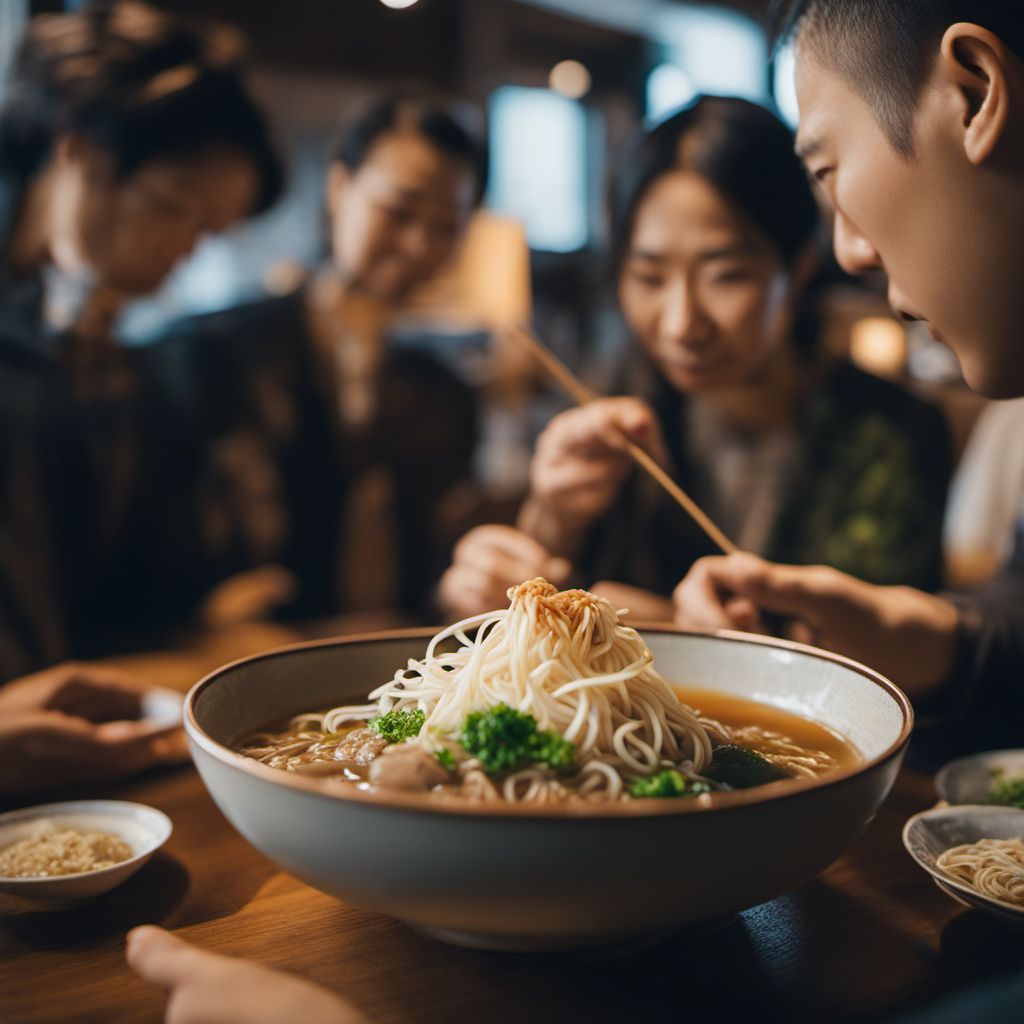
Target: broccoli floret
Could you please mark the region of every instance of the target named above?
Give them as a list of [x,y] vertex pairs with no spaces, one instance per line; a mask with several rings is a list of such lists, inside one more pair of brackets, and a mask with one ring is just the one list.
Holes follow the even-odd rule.
[[449,771],[455,771],[457,764],[456,759],[453,753],[448,748],[443,748],[436,751],[434,755],[438,762]]
[[401,742],[414,737],[418,735],[425,721],[425,711],[418,709],[391,711],[383,715],[370,719],[367,724],[372,729],[383,739],[392,744]]
[[1003,771],[995,771],[992,776],[992,782],[989,792],[989,801],[994,804],[1005,805],[1024,809],[1024,776],[1007,776]]
[[674,769],[667,769],[650,776],[636,780],[630,788],[631,796],[638,798],[694,797],[713,791],[707,783],[690,780]]
[[733,745],[721,745],[714,750],[711,765],[701,773],[710,779],[736,789],[743,789],[793,777],[788,771],[774,764],[753,750]]
[[479,760],[485,771],[494,774],[508,773],[529,765],[537,765],[564,772],[572,769],[575,758],[575,749],[572,743],[552,731],[538,731],[536,719],[531,715],[517,711],[502,703],[489,710],[471,713],[467,716],[459,740],[468,752]]

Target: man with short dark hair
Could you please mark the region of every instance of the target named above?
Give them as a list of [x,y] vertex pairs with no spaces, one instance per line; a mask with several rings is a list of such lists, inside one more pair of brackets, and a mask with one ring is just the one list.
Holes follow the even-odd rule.
[[[889,301],[905,318],[922,320],[956,352],[970,387],[995,399],[1024,393],[1024,9],[1006,0],[784,0],[773,5],[781,34],[795,39],[801,123],[797,143],[807,167],[835,209],[834,246],[840,265],[854,275],[881,268],[889,274]],[[746,554],[699,561],[676,590],[677,619],[686,626],[759,628],[762,610],[792,616],[796,635],[869,663],[906,688],[922,710],[942,712],[960,746],[1019,744],[1024,717],[1024,548],[1019,551],[1000,578],[974,595],[939,597],[900,587],[875,587],[827,568],[774,565]]]

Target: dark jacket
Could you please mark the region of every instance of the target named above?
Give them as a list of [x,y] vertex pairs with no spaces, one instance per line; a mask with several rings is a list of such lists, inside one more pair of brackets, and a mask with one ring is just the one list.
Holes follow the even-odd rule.
[[[301,591],[287,614],[302,617],[339,611],[337,584],[342,538],[341,520],[347,496],[361,476],[375,467],[389,475],[399,551],[383,553],[399,565],[399,606],[408,613],[424,612],[432,586],[447,563],[449,545],[438,526],[442,499],[458,481],[468,478],[477,435],[475,398],[470,388],[431,355],[411,348],[391,347],[380,369],[376,416],[360,431],[340,430],[307,324],[303,292],[185,321],[142,355],[145,379],[164,381],[170,398],[169,416],[185,450],[195,451],[194,479],[181,482],[194,501],[198,533],[194,556],[205,569],[204,585],[261,564],[274,563],[289,568],[299,581]],[[187,467],[188,459],[175,456],[176,465]]]
[[961,612],[955,667],[947,686],[930,699],[917,705],[917,726],[911,753],[916,762],[931,769],[954,757],[982,750],[1024,747],[1024,528],[1020,529],[1012,558],[995,579],[971,592],[947,595]]
[[0,683],[67,657],[75,648],[75,637],[80,635],[84,597],[83,584],[92,571],[90,539],[94,528],[95,482],[74,403],[52,361],[35,352],[20,335],[13,340],[0,337]]
[[[952,448],[946,421],[937,408],[893,384],[859,370],[847,362],[836,362],[806,405],[799,426],[801,441],[799,468],[776,520],[765,555],[771,560],[796,564],[827,564],[878,584],[906,584],[929,590],[938,589],[942,578],[941,532],[946,493],[951,472]],[[718,553],[709,540],[674,503],[634,472],[611,511],[591,533],[581,564],[586,583],[609,578],[669,595],[698,557]],[[670,451],[672,476],[701,504],[699,465],[685,449],[686,400],[659,377],[649,396]]]

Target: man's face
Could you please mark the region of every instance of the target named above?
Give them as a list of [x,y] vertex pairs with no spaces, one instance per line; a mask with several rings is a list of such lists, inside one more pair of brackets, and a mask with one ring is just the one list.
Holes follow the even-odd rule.
[[815,59],[811,45],[801,45],[797,68],[797,89],[801,115],[798,150],[835,209],[834,245],[838,261],[847,272],[858,275],[877,268],[889,274],[889,301],[898,312],[927,322],[934,335],[955,350],[969,386],[993,398],[1024,394],[1024,216],[1018,184],[1009,181],[999,169],[969,160],[962,141],[966,107],[953,82],[945,82],[940,65],[923,90],[914,119],[914,153],[906,160],[896,153],[867,101],[837,72]]

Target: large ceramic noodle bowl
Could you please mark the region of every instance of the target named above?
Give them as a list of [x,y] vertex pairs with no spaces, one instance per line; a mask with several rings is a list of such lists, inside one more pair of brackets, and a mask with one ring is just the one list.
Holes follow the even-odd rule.
[[698,634],[627,628],[609,604],[583,591],[559,592],[539,579],[512,589],[510,607],[437,633],[426,629],[299,645],[227,665],[197,684],[188,697],[186,725],[195,761],[212,796],[235,827],[262,852],[305,882],[357,906],[391,915],[447,941],[498,949],[554,949],[598,945],[710,922],[778,896],[815,876],[843,853],[871,819],[893,784],[912,728],[912,712],[905,696],[885,679],[855,662],[795,644],[739,634]]

